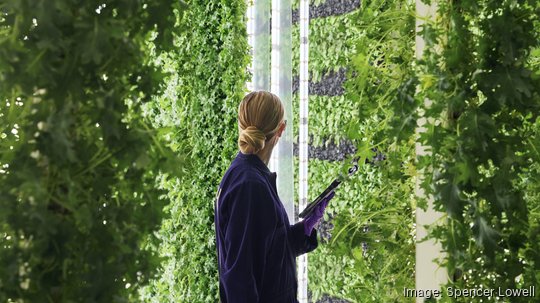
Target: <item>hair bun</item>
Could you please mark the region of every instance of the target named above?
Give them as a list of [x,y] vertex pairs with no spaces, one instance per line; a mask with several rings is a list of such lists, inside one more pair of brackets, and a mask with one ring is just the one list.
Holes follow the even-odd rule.
[[265,145],[266,137],[264,133],[255,126],[249,126],[242,130],[239,136],[238,143],[240,149],[242,153],[247,154],[253,154],[258,152],[263,149]]

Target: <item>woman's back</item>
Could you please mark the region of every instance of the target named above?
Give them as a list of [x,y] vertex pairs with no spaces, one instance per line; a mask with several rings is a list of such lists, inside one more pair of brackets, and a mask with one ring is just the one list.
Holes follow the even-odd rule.
[[296,297],[297,286],[295,256],[313,250],[317,247],[316,232],[309,237],[304,236],[303,224],[290,225],[284,208],[277,195],[275,179],[275,173],[271,173],[263,162],[256,156],[239,153],[222,179],[216,204],[215,221],[220,273],[220,295],[222,303],[229,302],[297,302]]

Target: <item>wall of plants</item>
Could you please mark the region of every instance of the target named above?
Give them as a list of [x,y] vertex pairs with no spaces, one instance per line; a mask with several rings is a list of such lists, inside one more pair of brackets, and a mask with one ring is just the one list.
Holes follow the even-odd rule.
[[[540,75],[536,66],[540,36],[538,29],[540,7],[537,1],[464,1],[450,5],[442,2],[438,10],[440,18],[425,28],[429,48],[418,74],[421,90],[417,97],[433,100],[432,104],[418,103],[428,117],[427,132],[420,137],[421,142],[431,146],[432,156],[420,158],[418,167],[428,169],[423,187],[433,196],[436,207],[447,214],[447,224],[435,230],[432,235],[441,241],[448,256],[444,263],[452,277],[450,284],[458,287],[511,288],[526,288],[540,283],[539,225],[538,174],[539,152]],[[511,302],[530,302],[528,297],[515,297]]]
[[[309,90],[323,93],[310,99],[310,106],[313,156],[324,159],[310,161],[310,177],[313,194],[325,187],[334,163],[324,160],[341,160],[340,149],[350,150],[345,137],[351,140],[357,153],[369,158],[369,150],[381,152],[384,160],[364,167],[357,179],[343,187],[329,208],[331,213],[325,228],[332,227],[329,243],[310,255],[310,288],[316,300],[324,293],[351,301],[399,301],[400,294],[394,290],[414,286],[414,208],[426,206],[426,202],[412,197],[413,182],[420,169],[426,170],[421,187],[434,199],[437,209],[446,213],[447,224],[431,230],[431,236],[441,242],[448,255],[441,265],[447,267],[451,277],[449,284],[456,287],[512,288],[538,285],[538,182],[538,18],[538,4],[530,1],[480,2],[440,5],[438,13],[440,17],[426,27],[425,34],[428,45],[425,60],[414,61],[414,2],[396,3],[392,1],[365,1],[359,10],[321,20],[312,19],[310,33],[312,82]],[[414,134],[418,110],[423,110],[429,122],[428,131],[418,139]],[[414,144],[417,140],[430,147],[431,154],[415,161]],[[343,90],[322,88],[334,85],[345,74],[347,79]],[[377,266],[377,260],[391,260],[395,255],[400,263],[385,262],[382,268]],[[319,153],[316,147],[321,145],[335,152]],[[385,229],[384,224],[397,220],[404,225],[394,224]],[[381,234],[392,243],[381,241]],[[383,233],[371,232],[378,227]],[[422,100],[433,100],[427,106]]]
[[144,248],[143,242],[156,240],[151,233],[158,229],[166,199],[161,199],[162,191],[153,185],[158,171],[178,176],[182,164],[144,116],[140,107],[160,92],[163,74],[150,59],[147,41],[152,39],[157,53],[171,49],[173,36],[183,31],[177,24],[182,7],[179,1],[142,2],[108,1],[106,5],[96,1],[0,1],[0,293],[0,302],[128,302],[136,298],[138,289],[150,279],[159,261],[152,251]]
[[153,120],[155,127],[167,129],[163,136],[169,139],[169,144],[186,157],[182,179],[162,175],[160,184],[167,192],[166,197],[172,201],[165,209],[166,216],[157,235],[159,242],[152,247],[162,259],[161,268],[148,287],[140,291],[141,300],[145,302],[203,302],[214,303],[218,301],[218,280],[214,225],[214,202],[219,182],[238,150],[236,140],[238,134],[236,124],[238,104],[244,95],[249,59],[244,15],[246,10],[245,1],[186,0],[187,7],[181,20],[190,29],[183,32],[174,41],[174,50],[156,57],[156,62],[171,74],[166,80],[167,86],[163,95],[155,99],[145,107],[145,111]]
[[[414,215],[413,184],[411,177],[415,175],[414,158],[414,141],[405,140],[400,144],[393,144],[378,133],[394,122],[391,112],[367,113],[363,104],[378,104],[380,108],[398,98],[410,98],[414,91],[414,84],[400,81],[409,78],[414,57],[414,2],[380,1],[327,1],[311,4],[310,39],[310,125],[309,197],[313,199],[336,177],[353,154],[362,156],[364,164],[353,178],[341,186],[328,208],[328,213],[319,228],[322,238],[321,247],[308,255],[309,271],[309,289],[313,301],[330,302],[398,302],[402,300],[402,287],[414,287]],[[298,108],[298,99],[296,94],[294,108]],[[292,34],[298,37],[298,27]]]
[[[245,0],[149,1],[87,1],[77,6],[66,0],[44,1],[0,1],[0,280],[0,302],[132,302],[216,302],[219,296],[213,218],[214,199],[219,181],[237,152],[236,108],[244,93],[249,57],[245,23]],[[360,171],[339,189],[318,229],[322,240],[318,249],[309,254],[309,291],[312,302],[402,302],[402,288],[414,288],[415,209],[427,203],[414,197],[414,179],[423,176],[421,186],[444,215],[445,224],[431,229],[431,236],[441,242],[447,256],[441,263],[450,273],[449,285],[464,288],[514,288],[540,284],[540,71],[540,2],[531,0],[475,0],[440,2],[437,17],[422,29],[428,49],[420,62],[414,58],[415,0],[312,0],[310,10],[310,200],[316,197],[342,170],[354,154],[362,157]],[[298,72],[298,0],[293,2],[294,73]],[[417,137],[414,130],[421,111],[427,119],[426,132]],[[427,145],[431,155],[415,158],[415,141]],[[298,110],[298,97],[295,93],[293,108]],[[445,301],[460,302],[466,299],[449,298]],[[528,302],[525,297],[511,302]]]
[[[352,95],[359,104],[359,120],[368,120],[373,117],[391,117],[381,128],[369,128],[375,131],[368,139],[368,146],[374,146],[383,140],[390,145],[406,146],[406,142],[418,140],[429,148],[427,155],[419,157],[411,172],[424,171],[421,186],[434,202],[436,209],[444,213],[444,225],[431,228],[431,237],[441,242],[447,255],[440,265],[447,268],[450,277],[449,286],[464,288],[524,288],[538,284],[539,261],[538,248],[538,168],[539,92],[538,56],[539,38],[538,2],[533,1],[462,1],[439,3],[437,17],[422,29],[427,45],[425,57],[413,65],[403,75],[401,83],[388,99],[380,99],[375,102],[363,102],[362,92],[370,90],[369,71],[377,64],[360,50],[353,58],[357,76],[350,82]],[[419,111],[427,118],[426,131],[417,138],[413,133]],[[406,162],[389,162],[390,166],[403,170]],[[470,302],[471,298],[445,298],[453,302]],[[512,302],[529,302],[530,298],[511,298]],[[381,63],[392,59],[385,50]],[[426,200],[417,200],[417,206],[426,207]],[[391,184],[402,178],[392,177],[387,181]],[[494,302],[497,298],[483,299]]]

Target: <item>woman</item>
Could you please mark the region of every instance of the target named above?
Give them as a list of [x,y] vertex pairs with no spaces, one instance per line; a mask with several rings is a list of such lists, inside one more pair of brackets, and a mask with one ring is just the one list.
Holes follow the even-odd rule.
[[322,217],[325,208],[334,193],[309,217],[291,226],[276,188],[276,173],[270,172],[267,166],[273,149],[285,129],[284,108],[278,97],[268,92],[260,91],[248,94],[239,105],[238,116],[239,135],[238,144],[240,151],[224,175],[219,187],[215,207],[216,240],[218,252],[220,287],[220,298],[222,303],[261,303],[265,302],[280,303],[297,303],[296,257],[307,252],[314,250],[318,245],[315,225]]

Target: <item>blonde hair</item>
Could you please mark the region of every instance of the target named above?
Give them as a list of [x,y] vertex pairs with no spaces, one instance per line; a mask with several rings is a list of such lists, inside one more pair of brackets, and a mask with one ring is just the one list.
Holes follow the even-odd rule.
[[284,116],[284,108],[282,103],[278,97],[270,92],[261,91],[252,92],[245,96],[239,106],[238,113],[238,120],[239,132],[238,145],[241,152],[245,154],[254,154],[263,149],[267,140],[271,139],[278,130],[281,122]]

